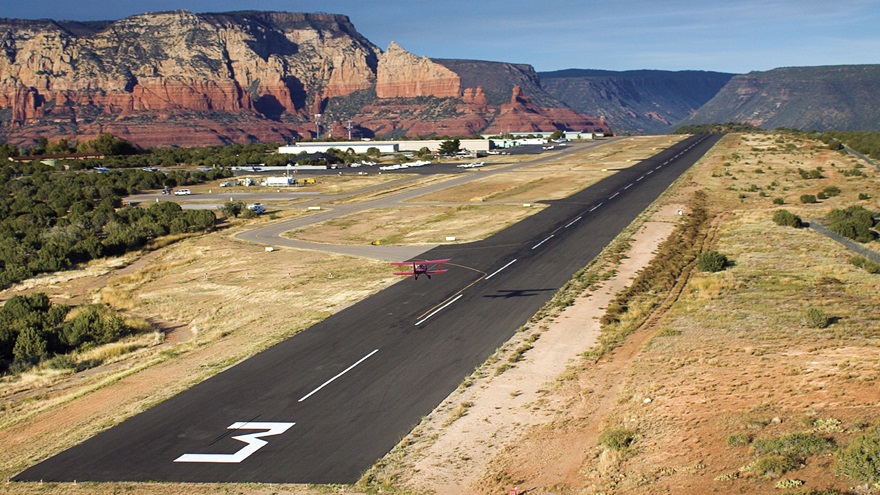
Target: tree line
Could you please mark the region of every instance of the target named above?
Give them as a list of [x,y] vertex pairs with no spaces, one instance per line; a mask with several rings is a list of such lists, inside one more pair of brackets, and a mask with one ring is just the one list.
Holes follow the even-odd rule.
[[[0,288],[39,274],[69,268],[76,264],[141,248],[150,240],[164,235],[207,231],[215,226],[216,214],[206,210],[184,210],[174,202],[163,202],[140,208],[123,204],[121,197],[143,191],[194,184],[232,175],[229,170],[220,168],[203,171],[176,170],[165,173],[137,168],[129,168],[100,173],[72,170],[46,165],[37,161],[14,163],[4,159],[0,164]],[[19,152],[13,145],[1,144],[0,155]],[[129,150],[125,145],[117,149]]]
[[76,350],[85,350],[96,345],[111,343],[134,333],[136,329],[127,323],[123,317],[101,304],[89,304],[75,308],[65,305],[51,303],[45,293],[36,293],[29,295],[12,297],[0,307],[0,373],[22,371],[43,361],[53,359],[58,368],[74,365],[74,361],[57,358]]

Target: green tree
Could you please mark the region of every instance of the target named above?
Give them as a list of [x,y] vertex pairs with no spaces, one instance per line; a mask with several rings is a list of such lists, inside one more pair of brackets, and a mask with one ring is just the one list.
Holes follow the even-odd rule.
[[786,210],[782,209],[783,210],[778,210],[774,213],[773,220],[777,225],[786,226],[797,228],[803,227],[802,219],[798,216]]
[[218,208],[223,216],[226,218],[231,218],[238,217],[245,209],[245,203],[241,201],[228,201]]
[[460,151],[460,140],[456,138],[441,142],[439,148],[439,152],[444,155],[454,155]]
[[13,351],[14,360],[18,363],[23,364],[36,364],[47,355],[48,344],[42,333],[41,329],[31,326],[27,326],[18,334]]
[[874,235],[871,229],[875,224],[872,213],[868,210],[861,206],[854,205],[844,209],[835,209],[830,212],[827,218],[828,224],[828,229],[840,235],[859,242],[868,242],[874,239]]

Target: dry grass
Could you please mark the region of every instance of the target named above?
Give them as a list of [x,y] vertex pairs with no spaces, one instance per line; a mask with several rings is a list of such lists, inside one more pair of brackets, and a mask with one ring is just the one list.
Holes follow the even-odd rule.
[[[774,437],[811,428],[816,419],[840,421],[842,432],[828,432],[841,443],[878,417],[876,397],[880,368],[877,362],[880,279],[848,265],[849,254],[837,244],[806,230],[788,229],[772,224],[773,198],[784,198],[784,207],[806,219],[822,216],[830,209],[856,203],[878,210],[877,200],[857,202],[858,192],[880,197],[878,172],[864,168],[865,177],[847,177],[841,172],[858,166],[856,160],[789,137],[759,134],[726,136],[680,186],[707,190],[715,213],[725,212],[712,248],[727,255],[736,265],[716,274],[695,274],[660,324],[648,330],[654,336],[620,375],[592,374],[602,363],[585,362],[568,372],[569,379],[545,390],[540,405],[549,422],[515,443],[530,448],[514,449],[492,462],[488,480],[534,480],[550,454],[563,455],[588,430],[599,431],[591,398],[619,378],[620,393],[601,417],[639,433],[636,445],[626,456],[582,446],[570,455],[587,457],[576,480],[532,488],[536,494],[548,491],[693,494],[712,492],[776,493],[775,480],[731,475],[754,460],[746,445],[728,446],[729,436]],[[95,357],[110,362],[80,374],[45,369],[3,384],[0,417],[1,474],[8,476],[166,398],[391,283],[385,263],[286,249],[272,252],[230,238],[237,226],[228,232],[184,239],[146,256],[144,265],[127,258],[118,277],[110,264],[90,267],[92,275],[59,275],[30,282],[17,290],[52,288],[54,300],[90,299],[104,301],[134,317],[148,318],[169,333],[164,342],[148,333],[129,344],[131,353],[107,347]],[[517,172],[456,198],[458,202],[485,195],[513,202],[526,197],[546,197],[565,184],[553,175],[586,178],[654,153],[669,137],[626,139],[631,149],[593,149],[591,158],[567,164],[561,161],[536,167],[537,172]],[[324,489],[283,485],[98,484],[15,484],[3,486],[6,493],[193,493],[317,493]],[[468,208],[431,206],[415,224],[399,224],[382,235],[406,242],[442,234],[431,229],[462,220],[459,239],[484,235],[475,228],[507,211],[497,204]],[[805,488],[818,490],[847,484],[831,475],[828,458],[809,458],[805,466],[786,475],[806,481]],[[806,303],[820,307],[835,320],[827,329],[810,329],[800,322]],[[342,219],[318,237],[352,235],[352,242],[369,242],[375,237]],[[841,188],[843,194],[814,205],[801,205],[796,198],[832,185]],[[797,170],[822,167],[824,179],[802,179]],[[389,210],[369,215],[372,228],[388,220]],[[399,187],[392,186],[363,197],[377,197]],[[354,189],[358,177],[337,185]],[[465,218],[482,218],[471,226]],[[527,211],[519,206],[506,214]]]
[[413,206],[372,210],[330,220],[302,229],[287,232],[283,235],[289,238],[320,243],[366,245],[378,240],[382,245],[414,245],[452,242],[444,240],[449,236],[454,237],[456,243],[473,241],[482,239],[540,210],[540,206],[531,207],[498,205],[466,205],[462,206]]
[[[689,175],[688,187],[706,190],[719,223],[711,248],[728,256],[735,264],[720,273],[694,273],[679,298],[656,325],[639,330],[652,339],[628,363],[614,407],[599,417],[584,398],[609,385],[603,362],[585,364],[546,401],[567,405],[545,429],[536,429],[521,440],[534,455],[523,454],[496,461],[498,479],[528,479],[543,459],[542,447],[563,433],[572,442],[612,417],[640,433],[631,455],[609,464],[599,448],[586,458],[577,487],[587,493],[777,493],[778,486],[795,486],[771,468],[764,477],[738,471],[740,467],[770,462],[749,453],[751,438],[785,438],[786,434],[815,431],[815,425],[832,421],[841,427],[824,433],[843,446],[863,427],[880,419],[876,409],[880,367],[876,359],[880,339],[880,276],[869,274],[849,264],[850,253],[840,245],[809,230],[783,227],[773,224],[774,198],[784,198],[784,207],[806,219],[823,217],[830,209],[859,204],[876,211],[877,200],[858,200],[859,192],[880,198],[880,173],[863,167],[864,177],[847,176],[842,172],[859,166],[857,161],[814,143],[785,135],[727,135]],[[786,479],[797,479],[808,490],[848,490],[852,482],[835,476],[829,455],[804,453],[804,464],[786,465]],[[828,328],[811,328],[802,320],[806,307],[818,307],[833,319]],[[797,199],[803,193],[815,194],[830,186],[840,187],[842,194],[813,205],[801,205]],[[804,179],[798,171],[821,168],[824,179]],[[728,446],[730,436],[746,439]],[[535,487],[539,494],[548,487]]]

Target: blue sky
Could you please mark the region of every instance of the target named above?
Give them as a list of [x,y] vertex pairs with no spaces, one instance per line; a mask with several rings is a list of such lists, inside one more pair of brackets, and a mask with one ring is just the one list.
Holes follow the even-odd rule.
[[73,0],[6,0],[0,6],[0,17],[37,19],[108,20],[146,12],[185,9],[195,12],[215,12],[239,10],[274,10],[296,12],[328,12],[348,15],[359,32],[384,50],[392,40],[416,55],[438,58],[477,59],[531,64],[539,71],[579,68],[619,70],[646,69],[679,70],[709,70],[738,73],[768,70],[776,67],[880,63],[880,0],[843,0],[839,2],[812,0],[548,0],[312,0],[194,0]]

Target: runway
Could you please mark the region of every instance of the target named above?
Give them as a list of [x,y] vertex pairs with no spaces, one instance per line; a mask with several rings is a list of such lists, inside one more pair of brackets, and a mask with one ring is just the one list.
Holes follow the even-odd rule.
[[439,246],[423,254],[427,259],[452,258],[448,273],[431,278],[406,279],[243,362],[118,425],[15,476],[14,481],[125,481],[351,483],[388,451],[556,293],[576,271],[583,267],[677,178],[713,146],[721,136],[693,136],[566,199],[551,202],[549,207],[481,242],[463,245]]

